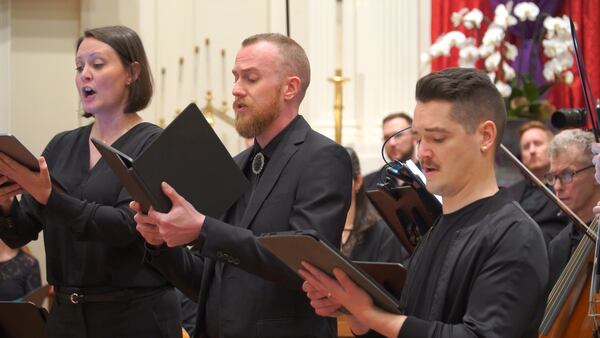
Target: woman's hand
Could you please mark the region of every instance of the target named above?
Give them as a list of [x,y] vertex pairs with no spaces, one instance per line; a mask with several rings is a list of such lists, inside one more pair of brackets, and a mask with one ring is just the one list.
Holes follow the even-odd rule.
[[6,176],[0,174],[0,210],[3,215],[8,215],[13,202],[15,196],[21,194],[22,190],[20,186],[11,180]]
[[17,185],[24,191],[28,193],[37,201],[41,204],[46,205],[49,197],[52,190],[52,186],[49,172],[46,161],[43,157],[38,158],[38,162],[40,170],[39,172],[34,172],[22,165],[3,153],[0,153],[0,174],[5,176],[16,182]]

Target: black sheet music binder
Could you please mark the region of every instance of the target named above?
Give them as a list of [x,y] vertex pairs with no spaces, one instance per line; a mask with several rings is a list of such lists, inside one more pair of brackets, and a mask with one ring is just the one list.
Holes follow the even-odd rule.
[[97,139],[91,139],[104,159],[134,199],[140,203],[143,211],[147,212],[152,205],[156,211],[167,212],[171,209],[171,201],[162,193],[161,182],[167,182],[199,211],[213,217],[219,217],[234,203],[249,186],[247,180],[197,106],[192,103],[181,112],[152,144],[145,149],[141,155],[134,159]]

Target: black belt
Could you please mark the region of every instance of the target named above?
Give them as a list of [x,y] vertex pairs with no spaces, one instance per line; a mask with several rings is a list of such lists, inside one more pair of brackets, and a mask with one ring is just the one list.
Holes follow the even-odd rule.
[[64,289],[59,287],[55,294],[57,299],[66,301],[72,304],[78,304],[92,302],[118,302],[131,300],[131,299],[150,295],[154,293],[158,293],[163,291],[170,287],[166,286],[165,287],[155,288],[125,289],[115,291],[99,293],[86,293],[86,290],[81,290],[70,288]]

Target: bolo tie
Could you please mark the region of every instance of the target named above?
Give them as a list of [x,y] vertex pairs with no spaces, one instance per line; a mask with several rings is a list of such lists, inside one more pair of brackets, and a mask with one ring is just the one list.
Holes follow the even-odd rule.
[[262,152],[257,152],[259,153],[256,153],[252,161],[252,171],[256,176],[260,175],[264,167],[265,163],[265,158]]

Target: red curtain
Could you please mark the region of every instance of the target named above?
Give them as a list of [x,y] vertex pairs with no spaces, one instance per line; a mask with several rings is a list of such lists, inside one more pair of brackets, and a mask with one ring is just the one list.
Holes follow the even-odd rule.
[[[452,13],[458,11],[463,8],[479,8],[486,17],[493,17],[493,13],[489,0],[432,0],[431,14],[431,42],[433,43],[440,35],[456,29],[453,25],[451,19]],[[456,67],[458,64],[458,50],[453,48],[449,57],[439,57],[433,60],[431,66],[432,70],[438,70],[450,67]],[[472,36],[472,32],[462,29],[460,30],[468,36]]]
[[[592,90],[592,97],[596,98],[600,97],[600,49],[597,44],[600,40],[600,0],[564,0],[564,1],[556,16],[566,14],[572,17],[578,28],[578,35]],[[489,0],[431,0],[432,8],[431,38],[433,43],[441,34],[454,30],[451,20],[451,14],[465,7],[470,8],[479,8],[485,16],[493,17],[493,12]],[[558,84],[553,87],[549,95],[549,99],[557,108],[568,107],[585,107],[577,69],[575,64],[572,71],[575,77],[571,85]],[[437,70],[457,66],[458,53],[454,47],[451,56],[435,58],[432,62],[432,70]]]
[[[577,33],[580,45],[587,70],[587,74],[592,90],[591,96],[595,99],[600,97],[600,58],[598,45],[600,33],[600,1],[596,0],[565,0],[559,11],[560,15],[565,14],[571,16],[577,26]],[[549,96],[550,101],[558,108],[569,107],[585,107],[578,71],[575,63],[573,68],[574,80],[572,84],[568,86],[563,84],[555,85],[552,89]]]

